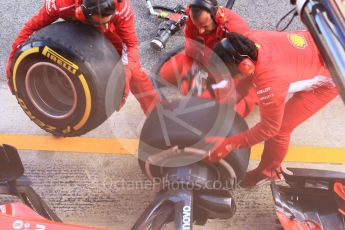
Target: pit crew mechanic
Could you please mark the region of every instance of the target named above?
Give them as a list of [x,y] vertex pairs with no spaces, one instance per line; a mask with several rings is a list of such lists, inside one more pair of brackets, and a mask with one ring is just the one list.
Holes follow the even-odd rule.
[[[230,33],[214,49],[215,53],[214,60],[220,57],[229,67],[233,72],[232,76],[239,76],[252,79],[256,89],[256,93],[259,99],[260,117],[260,122],[248,130],[236,135],[224,138],[218,137],[208,137],[205,142],[214,144],[213,149],[209,152],[208,160],[215,162],[226,156],[233,150],[240,148],[252,146],[264,140],[264,150],[258,167],[247,173],[241,184],[244,187],[253,187],[271,179],[277,179],[281,164],[288,150],[291,134],[294,129],[318,111],[338,95],[337,90],[310,34],[306,31],[294,32],[252,31],[243,36],[237,33]],[[286,101],[289,91],[293,92],[292,97]],[[298,87],[291,87],[293,84]]]
[[12,63],[17,47],[21,45],[31,34],[61,18],[65,20],[77,20],[94,26],[106,36],[113,44],[120,55],[122,55],[122,61],[125,67],[125,71],[126,85],[122,105],[124,104],[129,92],[129,88],[139,102],[143,111],[147,114],[159,100],[159,98],[155,91],[151,82],[141,66],[138,50],[138,41],[135,29],[134,13],[129,0],[45,0],[43,6],[38,13],[29,20],[22,29],[12,45],[12,49],[8,61],[6,72],[8,83],[11,73]]
[[[227,31],[235,31],[240,33],[244,33],[250,30],[249,26],[245,20],[233,11],[218,4],[217,0],[192,0],[188,6],[186,11],[189,17],[187,19],[184,33],[185,39],[185,44],[184,49],[166,62],[161,68],[159,74],[161,78],[175,85],[180,85],[181,92],[186,95],[192,85],[192,81],[188,77],[194,70],[200,67],[207,70],[210,55],[213,48],[225,35]],[[244,81],[236,82],[237,104],[236,111],[244,117],[252,110],[257,102],[257,98],[253,89],[251,82],[246,79]],[[218,91],[221,90],[223,95],[230,91],[230,83],[217,89]],[[217,97],[221,93],[216,93],[216,99],[222,102],[229,102],[223,98]],[[201,97],[212,98],[207,90]],[[249,91],[249,93],[242,93]],[[245,94],[247,97],[243,98]]]

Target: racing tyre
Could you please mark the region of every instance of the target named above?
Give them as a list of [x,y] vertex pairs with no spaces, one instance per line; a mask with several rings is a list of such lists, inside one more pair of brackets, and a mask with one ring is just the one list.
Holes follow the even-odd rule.
[[[163,65],[173,57],[184,49],[184,44],[177,46],[170,50],[160,57],[160,58],[157,64],[153,67],[153,71],[152,72],[154,76],[155,77],[151,78],[152,81],[155,88],[155,89],[162,99],[167,99],[167,96],[165,92],[164,94],[164,88],[171,87],[171,84],[166,82],[160,77],[159,72]],[[231,9],[232,9],[235,2],[235,0],[228,0],[225,5],[226,8]],[[179,86],[177,86],[177,90],[179,90]]]
[[168,203],[164,203],[155,210],[150,213],[144,221],[138,220],[131,229],[132,230],[142,230],[140,229],[147,230],[160,230],[165,229],[165,227],[168,223],[173,221],[172,217],[174,216],[174,206],[171,205],[173,204]]
[[[231,136],[247,130],[248,126],[243,118],[236,114],[231,107],[222,105],[204,99],[190,98],[163,103],[160,110],[159,106],[152,111],[144,123],[140,137],[139,150],[139,164],[143,173],[146,174],[145,167],[145,162],[147,158],[169,148],[176,146],[180,148],[192,147],[198,149],[207,150],[210,146],[204,143],[205,136]],[[246,173],[249,164],[250,148],[242,148],[232,152],[225,159],[233,168],[238,181],[242,180]],[[154,177],[162,177],[160,167],[156,166],[152,168]],[[180,110],[181,105],[184,105],[185,109]],[[218,173],[223,174],[223,172]]]
[[119,55],[110,41],[105,38],[102,34],[91,26],[76,22],[57,22],[42,29],[33,34],[22,46],[18,48],[12,66],[11,86],[19,104],[30,119],[46,131],[58,136],[77,136],[85,133],[97,127],[109,117],[120,105],[123,95],[125,82],[123,66]]
[[[163,65],[173,57],[184,49],[184,45],[181,45],[174,48],[163,55],[162,55],[158,61],[158,62],[153,68],[152,72],[154,76],[151,79],[155,89],[162,99],[167,99],[167,96],[165,92],[164,93],[164,88],[173,86],[162,79],[159,73]],[[178,87],[177,85],[176,90],[178,90],[179,86]]]

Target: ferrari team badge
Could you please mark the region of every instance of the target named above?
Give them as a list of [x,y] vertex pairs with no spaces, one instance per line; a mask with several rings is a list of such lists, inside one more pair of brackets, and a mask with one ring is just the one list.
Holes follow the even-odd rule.
[[290,43],[291,44],[295,47],[301,49],[303,49],[308,46],[307,42],[304,36],[296,34],[288,34],[288,38]]
[[259,49],[261,48],[261,44],[257,43],[255,43],[256,48]]

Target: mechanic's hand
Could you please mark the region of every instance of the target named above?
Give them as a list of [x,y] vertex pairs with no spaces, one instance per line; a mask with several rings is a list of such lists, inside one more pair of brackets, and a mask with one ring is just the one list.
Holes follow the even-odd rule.
[[205,143],[210,144],[214,144],[214,146],[208,153],[205,160],[209,161],[210,162],[217,162],[225,157],[229,154],[234,150],[233,145],[230,143],[228,138],[224,137],[219,137],[213,136],[215,137],[208,137],[205,139]]
[[132,77],[131,71],[128,65],[124,65],[125,79],[125,85],[122,101],[120,103],[119,108],[115,111],[119,111],[124,105],[129,94],[130,89],[130,85],[131,75]]
[[218,103],[223,104],[231,104],[235,105],[236,99],[236,92],[230,80],[223,80],[212,85],[212,89],[214,90],[215,94],[215,98]]

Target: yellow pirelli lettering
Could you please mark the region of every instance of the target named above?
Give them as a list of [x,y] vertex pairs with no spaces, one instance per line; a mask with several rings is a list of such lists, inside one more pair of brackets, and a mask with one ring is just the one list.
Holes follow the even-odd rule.
[[22,60],[27,56],[34,53],[38,53],[39,52],[39,48],[37,47],[33,48],[31,48],[21,53],[19,57],[16,60],[14,67],[13,73],[13,77],[12,82],[13,80],[14,91],[17,92],[17,87],[16,80],[18,67]]
[[73,130],[78,130],[84,126],[88,119],[90,115],[91,111],[91,93],[87,83],[83,74],[81,74],[80,73],[79,78],[82,84],[85,94],[85,100],[86,100],[84,113],[81,120],[78,123],[78,124],[73,127],[75,129]]
[[17,97],[18,102],[24,111],[29,117],[32,121],[33,121],[39,126],[42,128],[43,128],[48,131],[55,131],[56,129],[57,128],[46,124],[31,113],[31,112],[27,107],[25,103],[21,98]]
[[77,65],[65,58],[50,48],[46,46],[45,46],[42,52],[42,54],[48,58],[49,59],[61,66],[65,69],[69,71],[70,73],[75,74],[79,68]]
[[71,132],[72,131],[71,126],[67,126],[63,131],[62,129],[62,133],[66,134]]
[[45,130],[50,131],[52,132],[56,130],[56,127],[50,125],[46,125],[45,128]]

